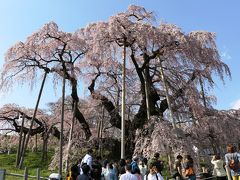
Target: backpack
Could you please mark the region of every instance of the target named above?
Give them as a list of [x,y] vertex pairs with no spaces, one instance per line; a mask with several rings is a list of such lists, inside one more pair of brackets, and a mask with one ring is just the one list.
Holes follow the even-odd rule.
[[237,156],[234,157],[234,154],[233,156],[230,160],[228,165],[230,169],[233,169],[231,170],[235,171],[239,169],[239,161]]
[[138,166],[136,161],[132,161],[131,164],[132,172],[133,174],[137,172],[137,171],[141,171],[140,170]]
[[186,177],[194,175],[194,172],[193,167],[187,167],[189,168],[185,169],[185,174],[184,174]]

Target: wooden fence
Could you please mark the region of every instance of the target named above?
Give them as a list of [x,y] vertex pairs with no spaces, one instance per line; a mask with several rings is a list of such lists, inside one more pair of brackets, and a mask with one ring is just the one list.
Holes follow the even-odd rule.
[[38,167],[36,171],[36,176],[32,176],[28,175],[28,169],[29,168],[25,167],[24,174],[21,174],[9,173],[4,169],[0,169],[0,180],[6,180],[9,178],[6,178],[11,176],[14,177],[22,177],[23,179],[24,180],[32,179],[39,180],[48,180],[48,178],[46,177],[40,177],[40,170]]

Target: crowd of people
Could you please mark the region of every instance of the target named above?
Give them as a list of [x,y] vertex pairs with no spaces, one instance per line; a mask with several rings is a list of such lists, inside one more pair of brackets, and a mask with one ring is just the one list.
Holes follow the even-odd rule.
[[[79,159],[77,163],[71,167],[71,170],[67,177],[67,180],[119,180],[164,180],[162,173],[164,165],[164,162],[160,158],[160,154],[156,152],[153,157],[149,158],[137,157],[122,159],[118,162],[112,162],[108,160],[101,161],[100,157],[93,158],[92,154],[93,152],[90,148],[87,153],[83,158],[84,159]],[[218,155],[213,156],[211,160],[213,167],[212,175],[210,175],[218,180],[226,180],[230,178],[233,180],[240,180],[240,154],[236,150],[236,148],[232,145],[227,145],[227,152],[225,155],[225,161]],[[194,165],[193,158],[189,155],[177,155],[173,167],[171,176],[164,178],[167,179],[172,179],[181,180],[185,179],[194,180],[196,179],[196,174],[194,169]]]
[[[87,153],[83,158],[84,159],[79,159],[77,163],[71,167],[71,171],[69,173],[67,177],[68,180],[87,180],[91,179],[96,180],[119,180],[117,179],[124,180],[164,180],[162,174],[164,163],[160,158],[160,153],[156,152],[153,157],[148,159],[143,157],[137,157],[122,159],[118,162],[111,162],[107,159],[102,162],[100,157],[93,158],[92,155],[93,152],[90,148]],[[175,162],[174,167],[174,172],[172,178],[177,178],[181,179],[183,170],[185,167],[185,172],[192,168],[192,172],[187,172],[190,174],[186,175],[191,179],[194,179],[195,175],[193,169],[193,161],[190,155],[186,156],[186,160],[182,164],[183,157],[180,155],[178,155]]]

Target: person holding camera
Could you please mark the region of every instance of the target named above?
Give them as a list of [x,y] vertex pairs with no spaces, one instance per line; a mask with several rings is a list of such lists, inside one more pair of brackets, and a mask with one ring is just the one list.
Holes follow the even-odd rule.
[[214,155],[212,158],[211,162],[214,166],[213,170],[213,174],[212,175],[217,177],[217,180],[227,180],[227,176],[226,172],[224,168],[224,162],[221,158],[219,154],[218,155]]

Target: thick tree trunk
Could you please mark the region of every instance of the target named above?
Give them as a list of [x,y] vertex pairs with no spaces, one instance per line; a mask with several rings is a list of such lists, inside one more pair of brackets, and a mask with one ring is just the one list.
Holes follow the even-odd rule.
[[[142,91],[142,96],[141,105],[138,112],[135,116],[132,122],[130,121],[125,121],[125,138],[126,136],[125,145],[126,150],[125,155],[128,156],[132,156],[135,146],[135,133],[138,128],[142,128],[146,121],[147,121],[147,117],[145,91],[145,84],[143,80],[143,83],[141,87]],[[94,89],[96,79],[100,76],[100,73],[96,75],[95,79],[93,79],[91,84],[88,89],[89,89],[93,98],[102,101],[102,103],[109,114],[110,116],[110,123],[114,126],[120,129],[121,129],[121,117],[118,112],[117,109],[111,101],[106,97],[100,94],[95,92]],[[157,100],[159,100],[159,95],[158,97],[155,90],[150,90],[149,95],[149,100],[152,107],[151,114],[155,113],[157,112],[153,110],[156,108],[152,105],[155,105]]]
[[[64,63],[62,64],[65,78],[69,80],[71,84],[72,88],[71,96],[73,101],[73,106],[75,102],[78,106],[79,100],[77,89],[77,79],[76,79],[71,75],[69,74],[69,70]],[[76,118],[79,122],[80,123],[85,134],[86,141],[87,139],[88,141],[91,136],[92,135],[88,124],[86,121],[86,120],[83,115],[80,111],[77,105],[75,112]],[[63,53],[59,56],[63,63],[64,62]],[[64,52],[63,50],[62,52]],[[65,47],[64,48],[65,50]],[[72,65],[73,67],[73,64]]]
[[[75,116],[81,125],[84,131],[86,140],[90,140],[89,139],[91,136],[92,135],[88,124],[85,119],[83,115],[80,111],[77,105],[75,111]],[[73,105],[75,102],[78,106],[79,100],[77,90],[77,81],[75,79],[71,79],[72,89],[71,96],[73,100]]]
[[205,108],[207,108],[207,106],[205,94],[203,82],[201,78],[200,76],[199,81],[201,89],[201,93],[203,102]]

